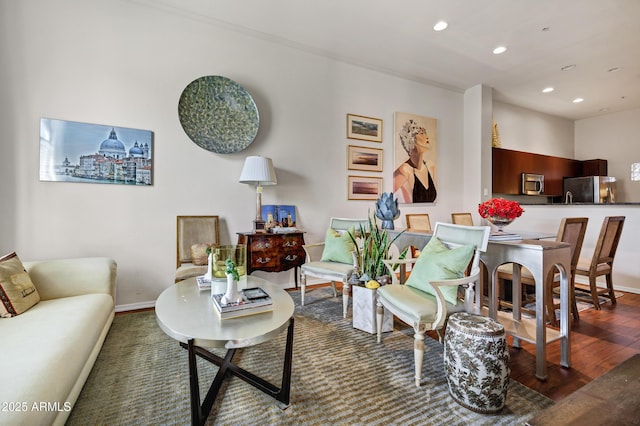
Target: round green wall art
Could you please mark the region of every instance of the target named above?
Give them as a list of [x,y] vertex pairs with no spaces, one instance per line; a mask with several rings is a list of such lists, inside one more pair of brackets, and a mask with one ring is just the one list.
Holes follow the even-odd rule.
[[220,76],[205,76],[192,81],[182,92],[178,106],[179,119],[185,132],[193,142],[202,148],[212,152],[226,154],[239,152],[248,147],[256,137],[259,126],[259,115],[255,102],[249,93],[240,85],[231,79]]

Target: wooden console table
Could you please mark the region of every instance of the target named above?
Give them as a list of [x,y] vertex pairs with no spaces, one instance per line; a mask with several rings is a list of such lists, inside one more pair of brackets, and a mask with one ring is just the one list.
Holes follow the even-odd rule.
[[245,232],[243,233],[238,233],[238,244],[245,244],[247,247],[247,275],[256,270],[271,272],[280,272],[295,268],[295,287],[298,288],[298,282],[299,268],[305,261],[306,254],[303,248],[304,243],[303,232],[273,233],[259,233]]

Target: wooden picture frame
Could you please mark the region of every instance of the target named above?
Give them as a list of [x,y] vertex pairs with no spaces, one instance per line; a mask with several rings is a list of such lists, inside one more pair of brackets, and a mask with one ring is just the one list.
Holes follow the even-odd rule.
[[347,138],[375,142],[382,142],[382,120],[377,118],[363,116],[352,114],[347,114]]
[[382,192],[382,183],[383,181],[382,177],[364,176],[350,176],[348,178],[348,186],[347,190],[348,194],[348,200],[377,200]]
[[376,172],[383,172],[383,149],[349,145],[347,149],[347,166],[348,170],[356,170]]

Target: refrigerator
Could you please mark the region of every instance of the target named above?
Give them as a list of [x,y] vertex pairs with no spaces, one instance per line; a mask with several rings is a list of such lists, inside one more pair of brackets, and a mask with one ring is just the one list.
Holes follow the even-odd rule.
[[589,176],[587,177],[575,177],[563,179],[563,191],[565,203],[614,203],[616,190],[616,178],[608,176]]

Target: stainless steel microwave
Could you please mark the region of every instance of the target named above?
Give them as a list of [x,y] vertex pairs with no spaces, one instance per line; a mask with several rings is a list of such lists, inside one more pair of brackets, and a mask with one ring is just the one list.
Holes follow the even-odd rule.
[[521,175],[521,194],[526,195],[542,195],[544,192],[544,175],[541,174],[523,173]]

